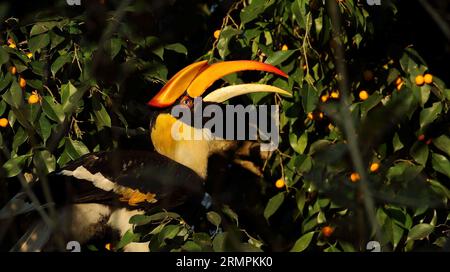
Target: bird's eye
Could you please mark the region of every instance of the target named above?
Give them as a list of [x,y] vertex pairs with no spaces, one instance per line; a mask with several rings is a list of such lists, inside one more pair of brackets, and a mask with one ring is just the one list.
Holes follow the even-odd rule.
[[185,96],[181,99],[180,104],[181,105],[189,107],[187,108],[191,108],[193,107],[193,103],[192,99],[188,96]]

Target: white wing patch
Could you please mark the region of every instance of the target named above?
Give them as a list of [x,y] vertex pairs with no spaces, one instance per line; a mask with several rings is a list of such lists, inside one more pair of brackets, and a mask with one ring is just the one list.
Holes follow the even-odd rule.
[[66,170],[62,170],[60,173],[67,176],[72,176],[78,179],[82,179],[85,180],[90,181],[94,184],[93,185],[105,191],[111,191],[115,188],[115,184],[111,181],[106,178],[100,173],[93,174],[87,170],[87,169],[82,166],[81,166],[72,171]]

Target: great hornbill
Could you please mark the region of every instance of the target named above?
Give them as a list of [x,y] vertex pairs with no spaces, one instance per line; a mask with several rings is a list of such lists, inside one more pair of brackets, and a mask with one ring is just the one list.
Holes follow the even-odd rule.
[[[188,202],[200,203],[204,195],[204,182],[207,176],[208,160],[212,154],[227,150],[234,142],[221,139],[177,139],[173,137],[173,127],[178,119],[170,113],[170,107],[181,106],[190,109],[194,107],[194,98],[201,97],[214,82],[231,73],[248,70],[264,71],[287,77],[285,73],[271,65],[255,61],[242,60],[209,64],[205,61],[196,62],[186,67],[173,76],[157,94],[148,102],[149,106],[157,110],[150,123],[151,140],[156,151],[119,150],[98,152],[85,155],[46,177],[57,210],[56,227],[52,229],[40,219],[36,222],[15,246],[12,250],[29,251],[49,250],[54,242],[51,233],[58,232],[65,242],[73,240],[83,243],[109,228],[123,236],[132,226],[128,223],[131,216],[142,213],[156,206],[166,209],[170,209]],[[227,86],[213,91],[201,99],[208,103],[221,103],[239,95],[257,92],[270,92],[290,96],[288,92],[272,86],[261,84],[243,84]],[[31,210],[27,196],[22,193],[15,197],[3,210],[3,214],[10,214]],[[127,251],[148,251],[148,243],[131,243],[123,249]],[[40,201],[45,201],[45,192],[37,181],[32,188]],[[204,128],[198,128],[182,122],[179,132],[188,130],[206,132]]]

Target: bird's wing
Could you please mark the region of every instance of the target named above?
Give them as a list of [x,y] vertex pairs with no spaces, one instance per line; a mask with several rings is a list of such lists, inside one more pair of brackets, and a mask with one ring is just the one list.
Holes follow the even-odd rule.
[[[115,150],[88,154],[73,162],[49,176],[48,182],[55,202],[64,204],[71,203],[106,203],[112,205],[124,205],[130,208],[159,205],[165,208],[176,207],[191,198],[201,198],[203,194],[203,180],[192,170],[156,152]],[[43,192],[37,194],[43,199]]]

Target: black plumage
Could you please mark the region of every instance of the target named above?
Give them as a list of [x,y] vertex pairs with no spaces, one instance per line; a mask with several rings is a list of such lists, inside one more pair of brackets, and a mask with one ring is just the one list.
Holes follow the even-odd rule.
[[[168,209],[175,207],[191,200],[200,202],[204,194],[203,181],[194,171],[158,153],[147,151],[115,150],[87,154],[56,172],[49,175],[48,180],[50,190],[57,206],[68,204],[95,203],[126,207],[130,209],[143,209],[157,206]],[[129,206],[127,201],[123,201],[123,195],[113,190],[105,190],[94,185],[92,181],[67,175],[67,173],[75,171],[80,167],[84,167],[91,175],[100,175],[120,187],[136,190],[143,194],[155,194],[156,203],[151,203],[144,201]],[[45,202],[42,186],[36,184],[33,189],[41,201]]]

